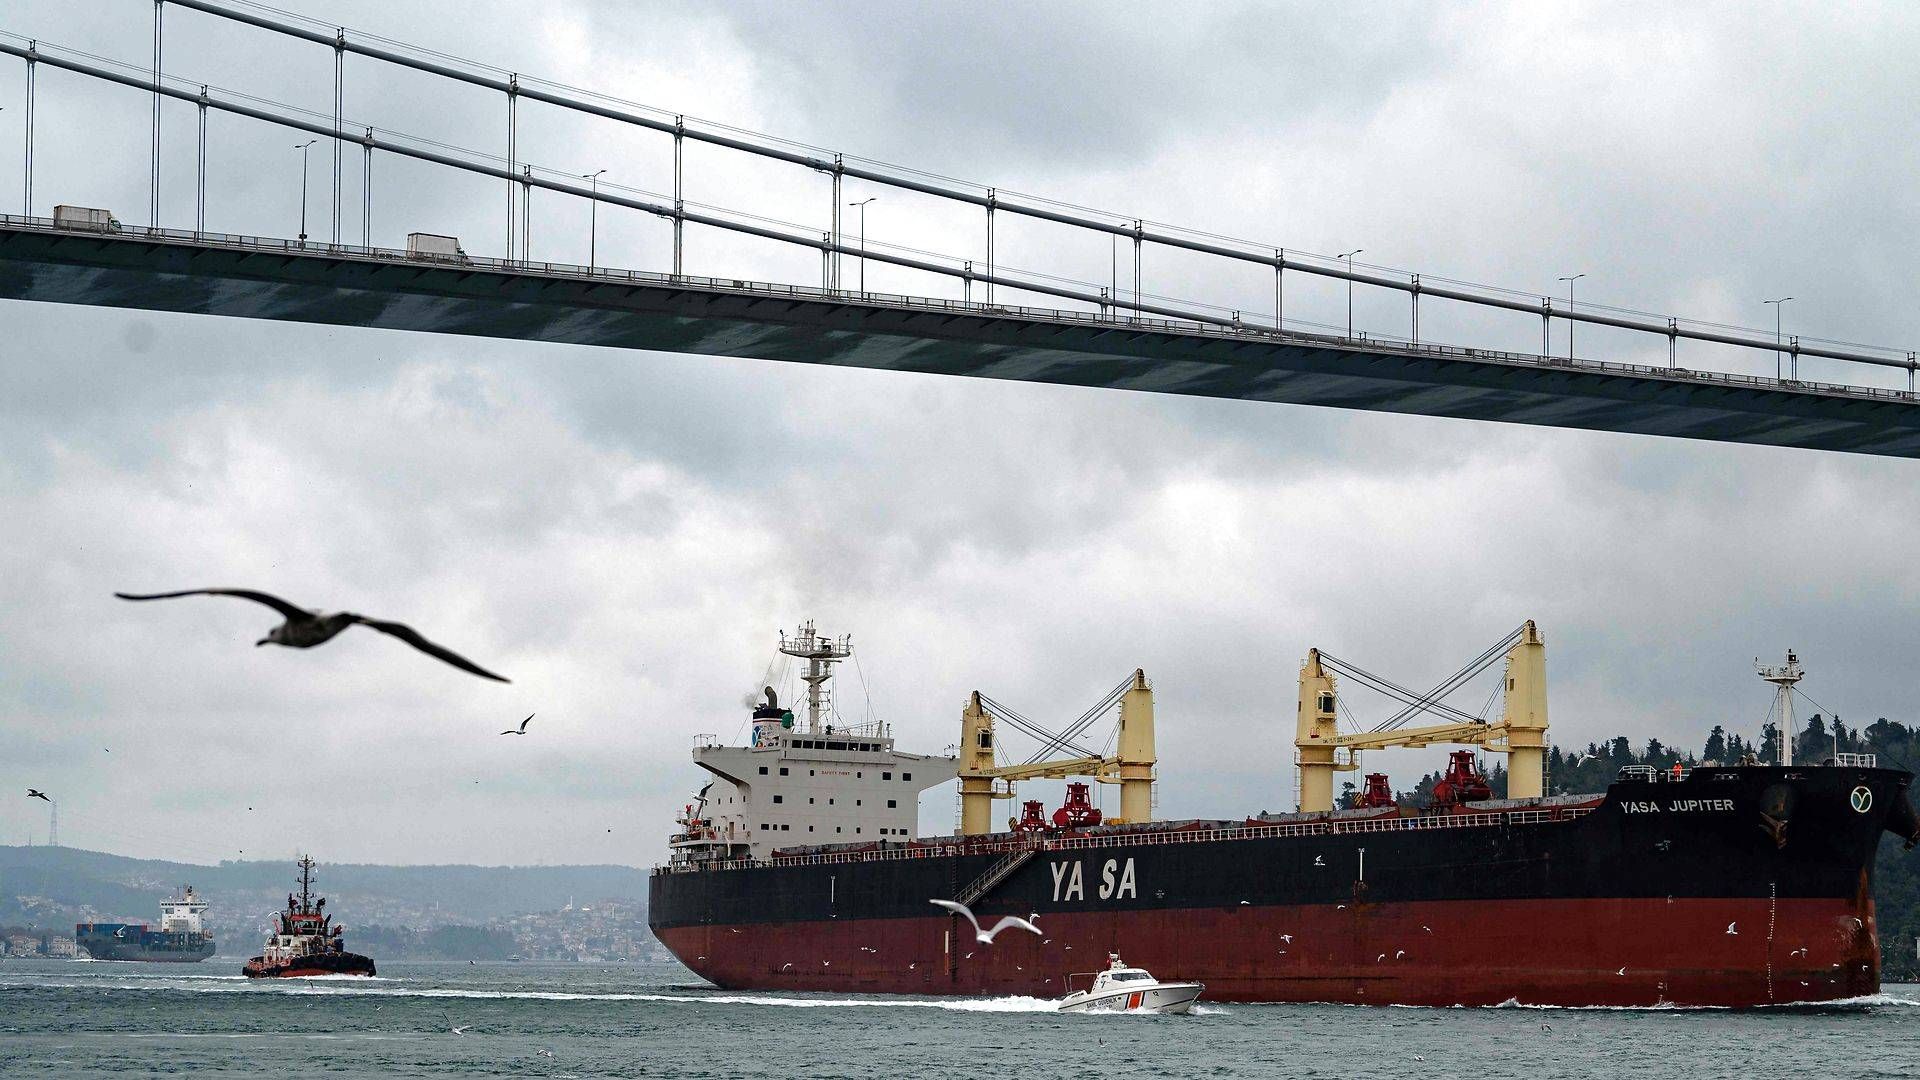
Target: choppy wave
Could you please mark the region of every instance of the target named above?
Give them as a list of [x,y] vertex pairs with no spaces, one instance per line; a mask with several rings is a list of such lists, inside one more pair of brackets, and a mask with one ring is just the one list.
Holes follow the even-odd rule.
[[[1920,999],[1884,993],[1818,1001],[1781,1002],[1759,1005],[1755,1008],[1798,1011],[1854,1010],[1884,1006],[1907,1007],[1920,1007]],[[1484,1008],[1562,1011],[1617,1011],[1632,1012],[1655,1011],[1732,1011],[1730,1006],[1686,1004],[1663,1001],[1647,1005],[1605,1005],[1571,1006],[1522,1003],[1512,997],[1502,1003]],[[1421,1006],[1391,1006],[1416,1009]],[[1452,1008],[1470,1008],[1474,1006],[1448,1006]]]

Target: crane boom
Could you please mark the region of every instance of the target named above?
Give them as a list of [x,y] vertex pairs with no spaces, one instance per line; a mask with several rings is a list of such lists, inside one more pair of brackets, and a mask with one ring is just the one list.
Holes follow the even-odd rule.
[[[1535,623],[1529,619],[1507,640],[1513,642],[1505,657],[1503,717],[1497,722],[1456,722],[1342,735],[1338,730],[1338,694],[1334,670],[1352,667],[1324,655],[1317,649],[1310,650],[1300,672],[1296,746],[1300,778],[1300,811],[1323,812],[1333,810],[1332,773],[1358,768],[1352,757],[1357,751],[1398,747],[1420,747],[1440,743],[1473,745],[1508,755],[1508,795],[1512,798],[1539,798],[1544,792],[1544,757],[1548,725],[1543,642]],[[1347,760],[1340,760],[1340,750],[1347,750]]]

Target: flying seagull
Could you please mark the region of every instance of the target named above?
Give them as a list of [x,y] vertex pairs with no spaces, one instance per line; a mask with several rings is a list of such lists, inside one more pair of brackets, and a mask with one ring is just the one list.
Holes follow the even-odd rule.
[[351,626],[359,624],[397,638],[419,650],[477,676],[504,683],[511,681],[486,670],[458,655],[429,641],[404,624],[373,619],[352,612],[324,613],[303,609],[270,594],[245,589],[197,589],[157,594],[138,594],[114,593],[119,598],[132,601],[144,601],[198,595],[231,596],[251,600],[273,608],[282,614],[286,621],[268,632],[256,645],[275,644],[295,648],[310,648],[327,642]]
[[1738,933],[1736,926],[1736,922],[1730,922],[1725,931],[1725,935],[1737,935]]
[[529,716],[523,720],[517,729],[508,729],[501,732],[500,735],[519,735],[524,736],[527,732],[527,726],[535,714],[529,714]]
[[974,928],[977,940],[983,944],[991,944],[998,933],[1010,927],[1015,927],[1029,931],[1038,936],[1044,936],[1041,930],[1033,923],[1017,916],[1005,916],[990,930],[982,930],[977,919],[967,906],[954,901],[933,899],[930,903],[966,917]]
[[36,789],[27,788],[27,798],[36,798],[50,802],[52,801],[45,793]]

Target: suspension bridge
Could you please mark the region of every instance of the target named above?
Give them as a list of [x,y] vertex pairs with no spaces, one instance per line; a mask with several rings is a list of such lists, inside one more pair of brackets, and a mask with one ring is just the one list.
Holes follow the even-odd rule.
[[[23,65],[22,212],[0,216],[0,298],[554,342],[1123,389],[1912,457],[1920,456],[1916,352],[1821,340],[1521,293],[1204,233],[954,180],[705,122],[325,24],[241,0],[153,0],[150,63],[99,56],[0,26],[0,55]],[[95,166],[150,171],[146,224],[51,213],[61,195],[35,197],[35,114],[43,68],[142,95],[151,105],[150,159]],[[298,133],[332,151],[327,239],[306,235],[291,238],[215,232],[207,228],[208,115],[213,112]],[[230,90],[166,69],[164,42],[169,8],[328,50],[334,59],[331,115]],[[391,157],[498,182],[506,195],[498,255],[375,243],[375,162]],[[505,154],[431,140],[343,117],[348,57],[501,95]],[[672,191],[654,193],[521,159],[519,109],[523,100],[672,141]],[[534,192],[647,214],[672,228],[671,259],[642,270],[531,259]],[[687,199],[683,160],[690,143],[794,168],[794,188],[826,178],[821,219],[795,222]],[[844,181],[900,191],[979,215],[978,246],[966,252],[930,252],[846,234]],[[996,257],[996,232],[1019,221],[1105,240],[1115,253],[1108,281],[1091,283],[1053,267],[1012,267]],[[1271,305],[1258,311],[1145,289],[1146,265],[1163,254],[1271,277]],[[752,263],[688,273],[688,228],[818,256],[818,278],[772,281]],[[1538,352],[1422,339],[1423,302],[1539,324]],[[196,110],[193,220],[166,221],[161,194],[165,101]],[[1345,326],[1312,321],[1287,308],[1288,291],[1315,279],[1348,291]],[[1385,334],[1353,324],[1353,290],[1402,298],[1407,322]],[[1652,345],[1609,360],[1574,353],[1577,325],[1641,335]],[[866,290],[867,263],[909,271],[930,285],[924,296]],[[357,149],[360,238],[343,237],[351,160]],[[1842,381],[1801,380],[1802,359],[1830,361]],[[1728,356],[1773,356],[1774,376],[1741,372]],[[1186,261],[1170,278],[1206,280]]]

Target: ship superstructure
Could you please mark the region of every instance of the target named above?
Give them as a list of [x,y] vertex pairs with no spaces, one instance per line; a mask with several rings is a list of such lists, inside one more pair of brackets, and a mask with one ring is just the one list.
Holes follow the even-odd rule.
[[687,809],[670,844],[674,864],[687,865],[719,860],[768,858],[778,848],[815,844],[905,843],[918,835],[919,793],[954,778],[957,758],[897,752],[889,725],[877,720],[853,724],[835,720],[830,701],[833,666],[853,655],[850,638],[825,636],[809,622],[792,635],[781,634],[779,652],[805,662],[800,677],[807,687],[802,714],[783,707],[771,686],[751,712],[748,746],[729,746],[705,736],[695,745],[694,762],[715,777]]
[[374,963],[369,957],[345,951],[343,927],[332,924],[332,917],[325,912],[326,898],[314,896],[312,890],[314,861],[303,855],[298,863],[300,870],[298,895],[289,894],[286,908],[275,914],[272,930],[261,954],[249,960],[242,971],[250,978],[295,977],[323,975],[353,975],[372,976],[376,973]]
[[[1203,981],[1218,1000],[1440,1005],[1751,1005],[1835,1000],[1877,992],[1880,974],[1871,880],[1882,831],[1920,843],[1920,823],[1906,797],[1913,776],[1856,753],[1793,766],[1713,762],[1665,771],[1633,766],[1600,794],[1543,795],[1547,729],[1544,639],[1529,622],[1475,663],[1505,662],[1500,718],[1443,713],[1441,723],[1409,727],[1405,713],[1368,732],[1340,732],[1338,672],[1362,670],[1313,650],[1301,670],[1295,730],[1301,801],[1296,812],[1226,820],[1153,821],[1152,685],[1137,671],[1088,716],[1118,703],[1119,729],[1111,756],[1076,742],[1084,723],[1046,741],[1063,759],[999,765],[993,755],[995,721],[1018,718],[976,691],[962,711],[960,777],[961,829],[952,836],[771,836],[715,830],[711,858],[675,857],[651,877],[649,920],[658,938],[697,974],[723,988],[1056,996],[1089,959],[1120,950],[1168,979]],[[1400,806],[1379,773],[1347,808],[1332,805],[1332,774],[1359,768],[1360,750],[1460,743],[1429,807]],[[1050,822],[1037,804],[996,832],[988,808],[1020,779],[1075,775],[1123,787],[1122,813],[1102,818],[1077,783]],[[751,814],[795,733],[771,698],[755,712],[770,747],[734,750],[725,774],[745,779]],[[983,925],[1011,913],[1037,922],[1043,934],[1012,933],[978,946],[966,922],[927,903],[936,898],[965,903]],[[1474,752],[1508,754],[1508,798],[1494,798]],[[690,809],[686,817],[708,829],[720,816]]]
[[213,934],[204,927],[203,916],[209,905],[194,892],[192,885],[185,885],[179,895],[168,898],[161,903],[161,922],[157,930],[143,924],[101,923],[79,923],[75,929],[76,945],[94,959],[153,962],[198,962],[214,954],[216,946]]

